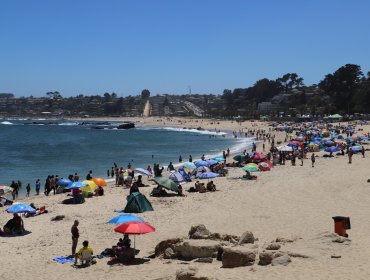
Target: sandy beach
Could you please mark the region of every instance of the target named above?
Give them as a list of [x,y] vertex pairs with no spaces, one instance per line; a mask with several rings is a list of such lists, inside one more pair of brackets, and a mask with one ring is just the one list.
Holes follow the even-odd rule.
[[[49,213],[24,219],[25,227],[30,233],[24,236],[0,237],[1,259],[0,279],[175,279],[176,271],[190,266],[199,268],[198,275],[221,279],[369,279],[370,269],[367,261],[370,256],[370,225],[368,215],[370,208],[368,201],[370,184],[366,182],[369,177],[370,157],[362,158],[361,154],[354,155],[352,164],[348,164],[348,156],[322,158],[323,152],[318,152],[314,169],[309,159],[304,159],[304,165],[291,166],[290,162],[275,167],[269,172],[259,172],[257,181],[244,181],[237,179],[245,173],[241,168],[230,168],[228,176],[214,179],[218,191],[210,193],[186,193],[187,197],[149,197],[154,184],[143,180],[151,186],[139,189],[152,203],[154,211],[137,214],[156,228],[156,232],[136,237],[136,247],[141,250],[137,258],[144,260],[134,265],[108,264],[109,258],[98,259],[98,263],[86,268],[76,269],[69,263],[61,264],[52,260],[55,256],[69,255],[71,251],[71,236],[70,229],[75,219],[79,220],[80,237],[78,247],[80,248],[84,239],[89,241],[96,255],[115,244],[122,235],[114,232],[114,225],[107,224],[108,220],[117,215],[113,210],[125,207],[129,190],[111,185],[105,187],[105,196],[89,198],[84,204],[66,205],[60,203],[66,198],[66,194],[32,197],[22,200],[27,203],[33,202],[37,206],[46,206]],[[286,266],[261,266],[256,263],[251,266],[232,268],[222,268],[221,262],[215,260],[211,263],[200,263],[192,261],[169,260],[160,258],[148,259],[160,241],[171,238],[186,237],[191,225],[203,224],[212,232],[239,236],[246,231],[251,231],[257,239],[252,249],[260,252],[273,240],[284,238],[293,242],[281,243],[280,251],[291,254],[291,262]],[[195,128],[200,127],[210,130],[268,129],[266,122],[237,122],[216,120],[141,118],[129,118],[139,125]],[[349,239],[341,243],[335,241],[333,221],[332,216],[350,216],[352,229],[348,231]],[[1,209],[0,226],[2,227],[11,216]],[[275,132],[277,141],[284,141],[285,132]],[[51,221],[57,214],[66,216],[62,221]],[[364,125],[364,132],[370,132],[370,125]],[[183,187],[187,189],[194,184],[189,183]],[[256,151],[263,151],[260,144]]]

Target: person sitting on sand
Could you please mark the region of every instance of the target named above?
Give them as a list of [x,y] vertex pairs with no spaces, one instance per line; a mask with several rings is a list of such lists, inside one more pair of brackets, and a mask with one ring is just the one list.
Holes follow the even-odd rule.
[[139,175],[136,182],[139,188],[140,187],[144,187],[145,186],[142,182],[142,175]]
[[172,163],[173,162],[170,162],[167,168],[167,171],[175,171],[175,169]]
[[95,196],[103,196],[104,194],[104,190],[102,186],[98,186],[98,187],[99,188],[95,189],[94,193],[95,191]]
[[92,247],[89,246],[89,243],[86,239],[83,243],[83,247],[75,254],[75,262],[73,263],[77,264],[77,259],[82,259],[83,255],[83,253],[86,251],[88,251],[92,254],[90,255],[93,255],[93,251]]
[[123,239],[122,242],[122,247],[130,248],[131,246],[131,239],[130,239],[128,234],[125,234]]
[[138,183],[136,182],[134,182],[130,188],[130,195],[135,192],[141,192],[139,190]]
[[208,191],[212,191],[212,192],[216,191],[216,187],[213,181],[211,181],[207,183],[207,189]]
[[13,218],[8,221],[5,225],[3,229],[5,234],[20,234],[24,233],[25,229],[24,228],[24,224],[22,219],[18,214],[14,213],[13,216]]

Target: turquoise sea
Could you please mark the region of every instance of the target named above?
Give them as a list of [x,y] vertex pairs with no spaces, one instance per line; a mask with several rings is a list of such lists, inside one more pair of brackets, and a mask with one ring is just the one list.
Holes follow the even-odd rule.
[[188,129],[174,128],[138,127],[133,129],[123,130],[113,129],[118,123],[101,124],[93,122],[85,123],[81,122],[61,121],[29,120],[2,120],[0,124],[0,185],[10,185],[12,180],[21,180],[22,184],[21,194],[25,192],[26,183],[31,183],[31,193],[34,193],[35,182],[38,177],[41,181],[41,191],[47,175],[58,175],[65,178],[70,174],[78,173],[84,179],[88,171],[92,170],[95,177],[107,178],[107,170],[112,168],[114,161],[119,166],[127,167],[129,163],[134,167],[146,168],[148,164],[159,163],[166,166],[169,162],[178,163],[179,154],[183,156],[183,161],[187,161],[190,154],[196,159],[204,154],[208,157],[219,155],[229,147],[233,151],[244,149],[249,147],[252,142],[247,139],[235,139],[229,134],[224,133],[218,134],[211,131],[200,131]]

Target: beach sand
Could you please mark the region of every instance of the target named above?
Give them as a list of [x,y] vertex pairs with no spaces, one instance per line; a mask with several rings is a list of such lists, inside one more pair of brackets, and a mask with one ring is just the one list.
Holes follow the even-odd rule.
[[[252,266],[229,269],[221,268],[221,262],[215,260],[211,263],[192,263],[175,260],[154,259],[135,265],[108,265],[109,258],[98,259],[98,263],[87,268],[75,269],[70,263],[62,264],[54,262],[52,258],[63,255],[69,255],[71,251],[71,238],[70,229],[75,219],[80,221],[80,232],[79,249],[83,240],[89,240],[95,255],[116,244],[121,235],[113,231],[115,226],[105,223],[117,214],[112,210],[124,207],[129,190],[111,186],[106,187],[104,196],[87,199],[83,205],[64,205],[60,202],[66,198],[65,194],[47,197],[43,196],[24,199],[27,203],[33,202],[38,206],[46,205],[49,213],[34,217],[24,219],[25,226],[31,233],[25,236],[13,237],[0,237],[1,259],[0,279],[175,279],[176,271],[191,265],[199,268],[199,274],[221,279],[369,279],[370,267],[367,262],[370,257],[370,220],[368,216],[370,205],[368,201],[370,190],[370,184],[366,182],[369,177],[370,158],[355,154],[351,166],[347,157],[322,158],[323,152],[319,152],[313,169],[309,159],[304,161],[304,166],[291,166],[289,161],[285,166],[276,166],[269,172],[258,173],[258,181],[243,181],[236,179],[245,173],[239,168],[231,168],[227,177],[215,179],[218,191],[213,193],[186,193],[188,197],[177,197],[155,198],[148,196],[153,186],[140,189],[151,202],[155,211],[137,214],[156,228],[156,232],[136,237],[136,248],[141,249],[138,258],[144,258],[153,253],[156,245],[165,238],[186,237],[191,225],[203,224],[212,232],[239,235],[246,231],[252,231],[258,239],[257,243],[259,252],[269,243],[279,237],[296,240],[282,245],[282,251],[305,255],[309,258],[292,258],[292,262],[287,266],[260,266],[256,263]],[[352,229],[348,231],[350,241],[342,243],[332,242],[331,234],[334,228],[332,217],[337,215],[350,216]],[[247,127],[252,128],[253,123],[244,122],[241,126],[235,122],[220,121],[216,126],[214,121],[187,120],[178,126],[195,127],[200,126],[207,129],[236,130]],[[153,118],[142,123],[146,125],[167,125],[167,121],[159,121]],[[4,225],[11,215],[4,212],[0,216],[0,226]],[[49,220],[57,215],[65,215],[65,220],[54,222]],[[259,127],[266,127],[266,123],[258,123]],[[184,185],[185,190],[194,184]],[[333,254],[342,258],[330,258]],[[369,131],[369,126],[364,126],[365,131]],[[175,118],[169,126],[174,126]]]

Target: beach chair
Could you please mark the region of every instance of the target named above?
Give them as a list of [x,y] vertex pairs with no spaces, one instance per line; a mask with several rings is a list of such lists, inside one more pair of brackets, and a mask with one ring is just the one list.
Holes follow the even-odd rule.
[[92,252],[89,250],[85,250],[78,256],[80,257],[78,257],[82,265],[87,265],[91,263],[92,259]]

